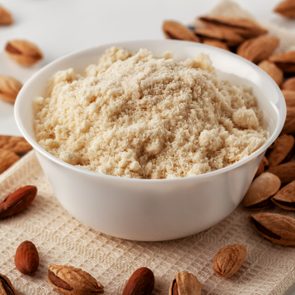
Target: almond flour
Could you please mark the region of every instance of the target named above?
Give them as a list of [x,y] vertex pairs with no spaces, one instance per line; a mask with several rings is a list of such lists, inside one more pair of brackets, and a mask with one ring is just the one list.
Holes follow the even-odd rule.
[[254,152],[265,142],[268,133],[263,129],[262,118],[257,106],[256,99],[250,88],[234,85],[219,78],[207,57],[203,54],[195,59],[177,61],[169,54],[156,58],[149,50],[141,49],[135,54],[120,48],[110,48],[103,54],[98,63],[88,66],[83,74],[76,73],[72,68],[56,73],[49,83],[48,92],[45,97],[40,97],[35,100],[35,132],[37,141],[49,152],[68,163],[81,166],[89,170],[112,175],[136,178],[170,178],[201,174],[221,168],[236,162]]

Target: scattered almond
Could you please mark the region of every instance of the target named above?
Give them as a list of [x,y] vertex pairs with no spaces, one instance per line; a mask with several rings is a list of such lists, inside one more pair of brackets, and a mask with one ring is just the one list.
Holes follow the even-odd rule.
[[15,258],[15,263],[16,267],[20,272],[24,274],[31,275],[37,271],[39,264],[39,255],[36,246],[30,241],[23,241],[18,247],[16,251]]
[[5,275],[0,274],[0,294],[3,295],[17,295],[17,294],[11,282],[8,277],[4,276]]
[[[196,276],[195,276],[191,273],[184,271],[177,273],[177,274],[170,287],[169,291],[169,295],[191,295],[189,294],[197,295],[201,295],[202,285],[199,281]],[[139,293],[142,294],[146,294],[144,293]]]
[[16,162],[17,162],[20,158],[17,154],[12,151],[3,149],[0,149],[0,173],[4,172],[6,170]]
[[288,133],[292,134],[295,133],[295,107],[288,107],[287,110],[287,114],[285,122],[282,133]]
[[154,285],[155,281],[153,272],[148,268],[144,267],[140,267],[142,268],[137,269],[130,277],[126,284],[122,293],[122,295],[135,295],[139,294],[148,295],[152,294],[153,288],[154,290]]
[[203,39],[202,43],[212,46],[227,50],[229,50],[229,48],[226,43],[216,40],[212,39],[210,39],[206,38],[208,39]]
[[189,41],[193,41],[198,42],[199,40],[195,34],[194,33],[194,32],[187,28],[187,27],[176,21],[170,20],[166,20],[163,24],[162,29],[166,37],[170,39],[184,40]]
[[232,277],[241,267],[244,262],[246,258],[247,252],[247,250],[245,246],[240,244],[232,244],[224,247],[220,249],[214,257],[213,260],[213,269],[215,273],[223,277],[228,278]]
[[251,215],[251,219],[256,229],[262,236],[270,241],[275,244],[286,246],[295,246],[295,219],[291,217],[285,215],[274,213],[259,213]]
[[[295,77],[291,77],[293,78],[290,78],[286,80],[285,81],[282,86],[282,89],[285,90],[295,91]],[[295,95],[294,98],[295,100]]]
[[282,90],[283,95],[284,95],[287,107],[288,108],[295,108],[295,89],[294,91],[290,90]]
[[281,2],[274,8],[274,11],[280,14],[285,17],[290,18],[295,18],[295,1],[293,0],[285,0]]
[[282,72],[290,73],[294,73],[295,71],[295,50],[291,51],[289,51],[272,55],[269,59],[273,62],[279,67],[284,71]]
[[31,146],[23,137],[17,136],[0,135],[0,149],[3,149],[11,151],[15,153],[20,156],[25,154],[31,150],[32,148]]
[[263,157],[263,158],[260,163],[255,175],[255,177],[257,177],[263,173],[268,165],[268,161],[266,157]]
[[9,57],[19,64],[26,67],[31,66],[39,61],[43,58],[43,55],[40,49],[33,43],[29,41],[16,39],[17,40],[12,40],[7,43],[5,47],[5,50]]
[[282,84],[283,80],[283,73],[281,69],[277,67],[274,63],[267,60],[265,60],[259,63],[259,67],[262,69],[271,76],[274,81],[280,86]]
[[275,166],[269,168],[269,172],[270,172],[278,176],[283,184],[285,184],[295,180],[295,161],[291,161],[289,162]]
[[27,185],[28,186],[24,186],[9,194],[5,199],[0,202],[0,219],[4,219],[15,215],[22,212],[28,208],[31,204],[35,198],[37,194],[37,189],[35,186]]
[[280,187],[281,183],[280,178],[275,175],[271,173],[267,172],[265,172],[260,175],[254,179],[254,180],[251,184],[244,198],[242,203],[245,207],[252,208],[260,208],[264,206],[273,195],[277,193]]
[[11,14],[7,9],[2,6],[0,6],[0,26],[3,25],[11,25],[13,22],[13,18]]
[[49,281],[53,286],[55,291],[61,294],[66,295],[64,294],[73,295],[85,295],[103,293],[104,289],[103,287],[95,278],[85,271],[79,268],[76,268],[72,266],[51,264],[48,268],[48,277]]
[[269,166],[276,166],[282,163],[290,154],[294,147],[294,145],[295,141],[293,136],[291,135],[283,134],[277,138],[268,156]]
[[258,37],[250,39],[244,42],[239,46],[237,50],[237,54],[255,63],[258,63],[264,60],[269,58],[279,44],[279,40],[277,37],[269,35],[263,35]]
[[18,93],[20,90],[22,86],[22,83],[12,77],[0,75],[0,99],[13,104],[14,103]]
[[282,188],[271,200],[278,206],[286,210],[295,211],[295,181],[292,181],[292,182]]

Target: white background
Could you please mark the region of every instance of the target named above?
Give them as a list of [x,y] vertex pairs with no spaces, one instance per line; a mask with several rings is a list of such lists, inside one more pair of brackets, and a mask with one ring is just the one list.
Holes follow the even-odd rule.
[[[195,17],[206,13],[220,1],[217,0],[115,0],[0,0],[0,4],[4,5],[14,14],[15,24],[9,27],[0,27],[0,74],[13,76],[24,82],[33,73],[45,64],[69,52],[108,42],[139,39],[162,39],[161,24],[164,19],[175,19],[187,23],[192,22]],[[38,65],[30,69],[24,69],[7,59],[2,50],[7,40],[15,38],[24,38],[37,43],[44,53],[45,59]],[[295,21],[287,21],[273,13],[272,9],[278,1],[274,0],[236,0],[239,4],[260,20],[274,22],[290,29],[295,29]],[[0,101],[0,134],[19,134],[13,119],[13,107]],[[294,291],[290,291],[288,295],[295,294],[295,286]]]

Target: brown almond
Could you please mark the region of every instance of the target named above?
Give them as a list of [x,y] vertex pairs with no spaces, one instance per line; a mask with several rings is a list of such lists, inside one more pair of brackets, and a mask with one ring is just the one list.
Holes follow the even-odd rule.
[[14,103],[18,93],[20,90],[22,86],[22,83],[12,77],[0,75],[0,99],[13,104]]
[[283,95],[284,95],[287,107],[288,108],[295,108],[295,89],[294,91],[290,90],[282,90]]
[[26,186],[21,187],[12,193],[9,194],[5,199],[0,202],[0,219],[4,219],[15,215],[22,212],[29,207],[35,198],[37,194],[37,190],[36,186],[28,185]]
[[177,274],[174,280],[173,280],[169,290],[169,295],[187,295],[191,294],[196,295],[201,295],[202,285],[199,281],[196,276],[195,276],[191,273],[184,271],[177,273]]
[[0,294],[3,295],[15,295],[17,294],[11,282],[7,276],[0,274]]
[[278,13],[283,16],[289,18],[294,19],[295,17],[295,1],[293,0],[283,0],[285,1],[281,1],[274,9],[274,12]]
[[295,133],[295,107],[288,107],[287,110],[287,114],[286,118],[282,132],[291,134]]
[[20,158],[17,154],[12,151],[3,149],[0,149],[0,173],[4,172],[6,170],[16,162],[17,162]]
[[21,65],[26,67],[31,66],[39,61],[43,58],[43,55],[40,49],[33,43],[29,41],[16,39],[8,42],[5,47],[5,50],[9,57],[16,62]]
[[[293,78],[286,79],[282,85],[282,89],[287,91],[291,91],[295,93],[295,77],[291,77]],[[295,100],[295,95],[294,98]]]
[[199,18],[199,19],[204,22],[226,27],[231,29],[236,33],[241,36],[248,39],[249,38],[253,38],[267,33],[267,30],[259,25],[258,23],[252,20],[244,18],[239,18],[224,16],[203,16]]
[[291,73],[295,73],[295,50],[291,51],[289,51],[282,53],[278,53],[271,56],[270,56],[269,60],[273,62],[279,67],[284,71],[282,72]]
[[258,63],[264,60],[269,58],[274,51],[278,46],[279,44],[279,40],[277,37],[269,35],[263,35],[258,37],[247,40],[240,45],[237,50],[237,54],[255,63]]
[[192,31],[188,28],[180,23],[176,21],[171,20],[167,20],[163,22],[162,29],[166,37],[170,39],[184,40],[189,41],[193,41],[198,42],[199,40],[193,31]]
[[52,264],[48,266],[48,276],[49,282],[53,285],[54,289],[57,293],[65,295],[66,294],[70,295],[71,294],[83,295],[104,293],[104,289],[102,285],[91,275],[87,272],[79,268],[76,268],[72,266],[66,265],[60,265]]
[[122,293],[122,295],[147,295],[152,294],[153,288],[154,290],[154,285],[155,281],[153,272],[148,268],[146,267],[142,267],[133,272],[133,273],[128,280],[126,284]]
[[294,180],[295,180],[295,161],[291,161],[289,162],[275,166],[269,168],[269,172],[270,172],[278,176],[283,184],[286,184]]
[[229,48],[226,43],[216,40],[212,39],[204,38],[206,39],[203,39],[202,43],[212,46],[227,50],[229,50]]
[[30,151],[32,148],[31,146],[23,137],[17,136],[0,135],[0,149],[3,149],[11,151],[17,154],[18,155],[23,155]]
[[295,141],[293,136],[291,135],[283,134],[277,138],[268,156],[269,166],[276,166],[282,163],[290,154],[294,147],[294,145]]
[[224,247],[220,249],[214,257],[213,260],[213,268],[214,272],[220,276],[227,278],[229,278],[239,271],[246,258],[247,252],[247,250],[245,246],[241,244],[232,244]]
[[287,185],[280,189],[278,193],[270,200],[274,201],[272,202],[283,209],[293,211],[295,211],[295,181],[292,181]]
[[20,272],[24,274],[31,275],[37,271],[39,264],[39,256],[38,251],[35,245],[30,241],[23,241],[18,247],[16,251],[15,258],[15,265],[16,267]]
[[11,25],[13,22],[13,18],[11,14],[7,9],[2,6],[0,6],[0,26],[3,25]]
[[278,192],[279,189],[281,184],[280,178],[273,174],[268,172],[265,172],[260,175],[254,179],[254,180],[251,184],[244,198],[242,203],[245,207],[252,208],[260,208],[266,205],[269,199]]
[[266,60],[265,60],[261,62],[260,62],[258,66],[266,72],[266,73],[270,75],[273,80],[280,86],[282,84],[283,80],[283,73],[281,69],[277,67],[274,63]]
[[262,236],[270,241],[275,244],[286,246],[295,246],[295,219],[291,217],[285,215],[274,213],[269,213],[263,212],[265,213],[259,213],[251,215],[251,219],[256,229]]
[[260,162],[259,166],[256,172],[255,177],[257,177],[263,173],[268,165],[268,161],[266,157],[263,157],[263,158]]

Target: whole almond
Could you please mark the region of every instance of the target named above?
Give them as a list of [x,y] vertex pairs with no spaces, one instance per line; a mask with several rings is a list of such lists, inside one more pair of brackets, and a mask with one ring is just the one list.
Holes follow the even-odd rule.
[[263,158],[260,163],[255,175],[255,177],[257,177],[263,173],[268,165],[268,161],[266,157],[263,157]]
[[14,103],[18,93],[20,90],[22,86],[22,83],[12,77],[0,75],[0,99],[13,104]]
[[3,149],[0,149],[0,173],[4,172],[6,170],[16,162],[17,162],[20,158],[17,154],[12,151]]
[[33,148],[31,146],[23,137],[17,136],[0,135],[0,150],[2,149],[11,151],[17,154],[18,155],[23,155],[25,154]]
[[259,213],[251,215],[251,219],[256,229],[262,236],[270,241],[275,244],[286,246],[295,246],[295,218],[280,214],[274,213],[269,213],[265,212],[263,213]]
[[0,219],[4,219],[10,217],[19,213],[23,211],[29,207],[35,198],[37,193],[37,189],[36,187],[31,185],[26,185],[28,186],[24,186],[9,194],[5,199],[0,202]]
[[48,277],[49,281],[53,286],[55,291],[60,294],[69,295],[81,295],[96,294],[103,293],[104,289],[102,285],[92,276],[87,272],[79,268],[76,268],[72,266],[66,265],[60,265],[52,264],[48,266]]
[[282,70],[278,67],[272,62],[265,60],[259,63],[259,67],[264,70],[267,74],[269,74],[274,81],[280,86],[282,84],[283,80],[283,74]]
[[278,176],[283,184],[286,184],[294,180],[295,180],[295,161],[291,161],[289,162],[275,166],[269,168],[269,172],[270,172]]
[[19,64],[23,66],[30,66],[36,63],[42,59],[43,55],[40,49],[33,43],[29,41],[16,39],[8,42],[5,47],[5,50],[9,57]]
[[0,274],[0,294],[3,295],[15,295],[17,294],[11,282],[7,276]]
[[286,118],[282,132],[291,134],[295,133],[295,107],[287,107],[287,114]]
[[239,46],[237,50],[237,54],[255,63],[258,63],[264,60],[269,58],[274,51],[278,46],[279,44],[279,40],[277,37],[269,35],[263,35],[258,37],[250,39],[246,41]]
[[13,22],[13,18],[11,14],[7,9],[2,6],[0,6],[0,25],[11,25]]
[[35,245],[30,241],[23,241],[18,247],[16,251],[15,258],[15,265],[16,267],[20,272],[24,274],[31,275],[37,271],[39,264],[39,256],[38,251]]
[[295,90],[287,90],[283,89],[282,92],[285,98],[285,103],[286,101],[287,108],[295,108]]
[[240,244],[232,244],[224,247],[220,249],[214,257],[213,260],[213,269],[215,273],[223,277],[228,278],[232,277],[241,267],[244,262],[246,258],[247,252],[247,250],[245,246]]
[[285,0],[281,2],[274,8],[274,11],[280,14],[285,17],[293,19],[295,18],[295,1],[293,0]]
[[274,201],[272,202],[283,209],[293,211],[295,211],[295,181],[292,181],[292,182],[280,189],[278,193],[270,200]]
[[291,73],[295,73],[295,50],[291,50],[286,52],[274,54],[275,55],[270,56],[269,60],[275,63],[279,67],[284,71],[282,72]]
[[244,198],[242,203],[245,207],[252,208],[260,208],[266,205],[268,201],[273,195],[277,193],[280,187],[281,183],[280,179],[274,174],[268,172],[264,172],[256,178],[254,180],[251,184]]
[[162,29],[164,33],[167,38],[180,40],[193,41],[198,42],[199,40],[195,34],[189,29],[187,27],[176,21],[171,20],[167,20],[163,22]]
[[205,44],[216,47],[227,50],[229,50],[229,48],[225,42],[222,42],[217,40],[205,38],[202,42]]
[[151,295],[154,288],[154,285],[155,281],[153,272],[148,268],[146,267],[142,267],[133,272],[133,273],[128,280],[126,284],[122,293],[122,295]]
[[[284,83],[282,85],[282,89],[285,90],[289,90],[294,92],[295,94],[295,77],[291,77],[293,78],[290,78],[284,81]],[[294,95],[294,99],[295,101],[295,97]]]
[[191,273],[184,271],[177,273],[177,274],[174,280],[173,280],[169,290],[169,295],[187,295],[191,294],[196,295],[201,295],[202,285],[199,281],[196,276],[195,276]]

